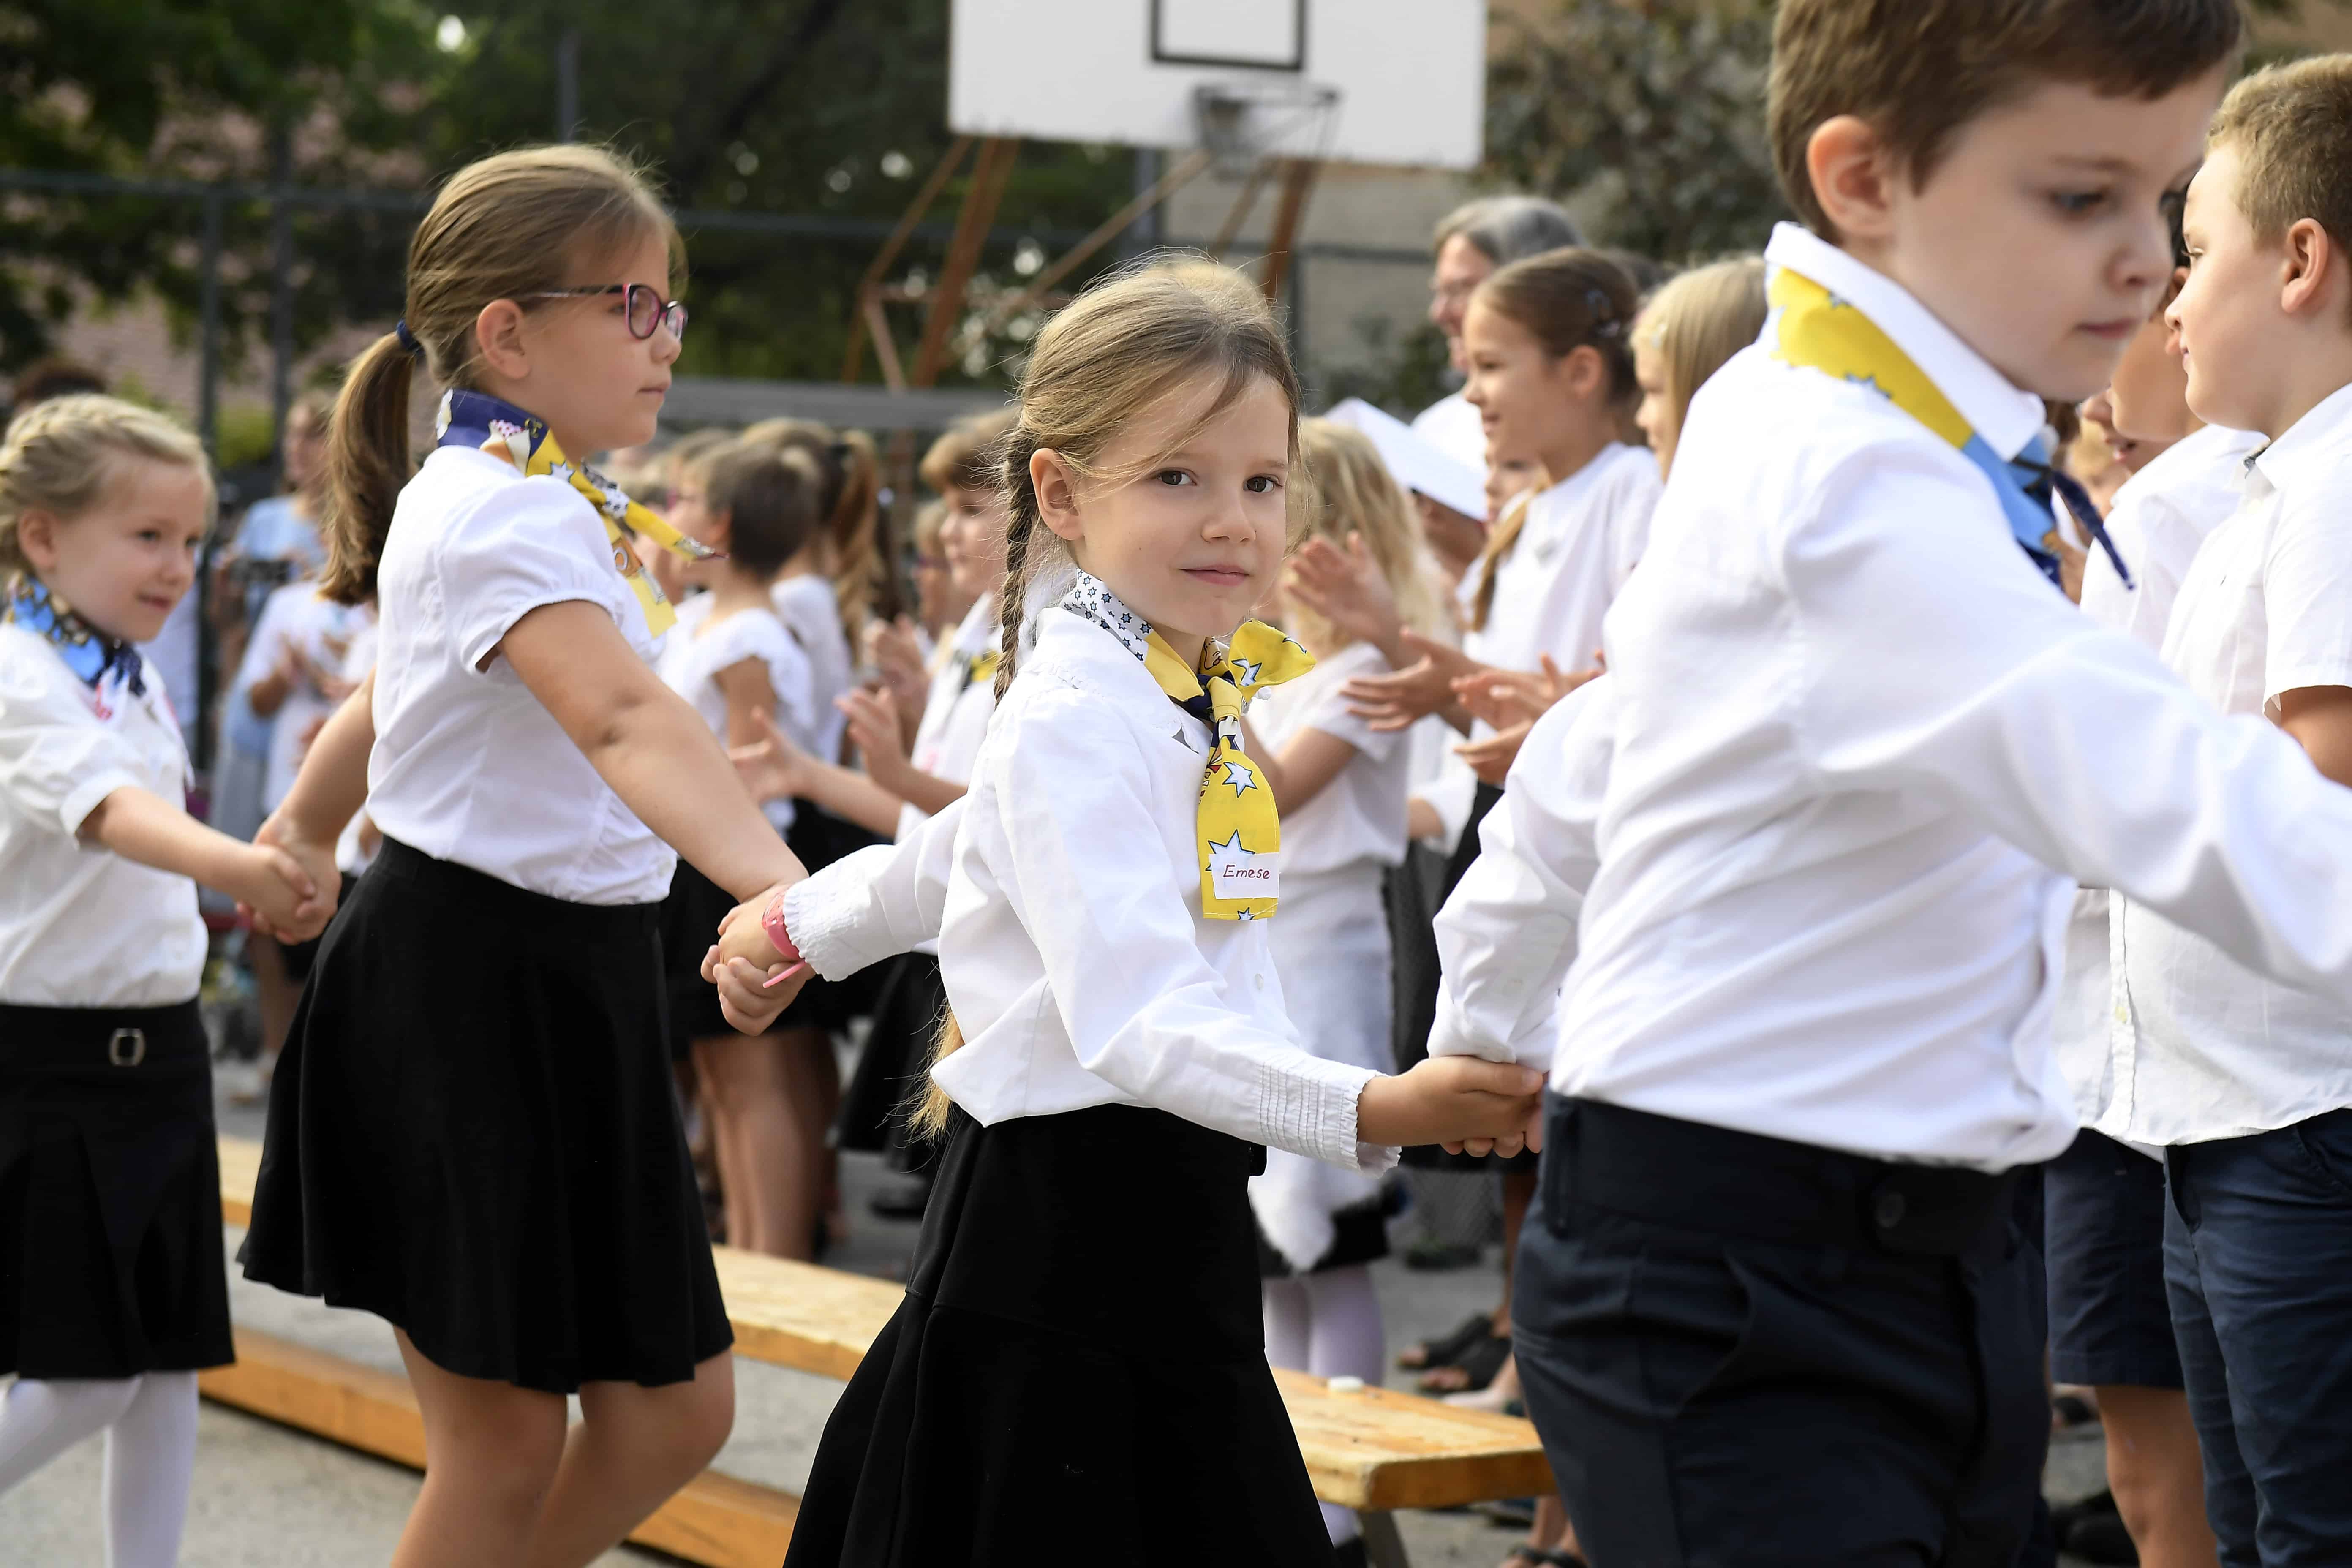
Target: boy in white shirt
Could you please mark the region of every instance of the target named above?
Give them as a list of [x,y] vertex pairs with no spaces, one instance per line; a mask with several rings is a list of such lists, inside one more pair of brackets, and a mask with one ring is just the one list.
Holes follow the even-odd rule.
[[[2168,1150],[2167,1282],[2205,1464],[2207,1506],[2225,1563],[2300,1564],[2352,1561],[2352,1433],[2343,1416],[2352,1386],[2352,1010],[2341,991],[2283,984],[2179,916],[2132,900],[2119,912],[2123,1008],[2101,1131]],[[2213,126],[2208,159],[2189,192],[2185,226],[2192,272],[2168,315],[2181,334],[2190,407],[2202,418],[2272,437],[2246,468],[2243,502],[2205,542],[2179,591],[2162,656],[2193,689],[2222,710],[2284,727],[2331,779],[2352,783],[2352,55],[2335,55],[2259,74],[2234,89]],[[2329,840],[2315,834],[2305,853],[2326,854]]]
[[1483,857],[1439,922],[1448,987],[1433,1047],[1552,1066],[1539,1208],[1524,1229],[1512,1320],[1522,1382],[1585,1548],[1597,1564],[2010,1564],[2032,1520],[2048,1426],[2039,1258],[2014,1220],[2020,1174],[2068,1145],[2076,1114],[2049,1037],[2073,884],[2120,888],[2264,969],[2352,1004],[2352,801],[2272,728],[2216,716],[2128,637],[2099,629],[2064,599],[2041,541],[2051,520],[2042,401],[2096,392],[2172,271],[2163,207],[2192,173],[2241,37],[2229,0],[2168,0],[2122,10],[2099,0],[1908,0],[1897,28],[1876,0],[1783,0],[1777,12],[1770,132],[1788,196],[1806,220],[1771,241],[1773,321],[1696,397],[1645,556],[1606,620],[1607,675],[1554,708],[1528,740]]

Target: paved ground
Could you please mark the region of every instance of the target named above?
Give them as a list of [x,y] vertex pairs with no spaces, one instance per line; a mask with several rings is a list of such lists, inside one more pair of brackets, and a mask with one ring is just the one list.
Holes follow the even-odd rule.
[[[194,1500],[183,1558],[184,1568],[283,1568],[381,1563],[388,1559],[417,1487],[414,1473],[221,1407],[204,1406]],[[739,1424],[718,1468],[769,1485],[801,1490],[819,1434],[841,1385],[779,1368],[739,1362]],[[96,1510],[100,1470],[98,1445],[93,1441],[0,1500],[0,1564],[96,1565],[104,1561]],[[1491,1248],[1483,1267],[1450,1273],[1415,1273],[1390,1259],[1378,1271],[1391,1350],[1450,1328],[1467,1313],[1497,1299],[1499,1271]],[[389,1331],[373,1317],[332,1310],[237,1280],[232,1268],[234,1310],[238,1321],[358,1361],[398,1370]],[[1517,1534],[1469,1513],[1412,1513],[1399,1518],[1415,1568],[1493,1568]],[[874,1221],[864,1210],[864,1194],[891,1179],[873,1162],[852,1156],[845,1172],[858,1234],[833,1263],[880,1275],[896,1275],[911,1246],[914,1226]],[[2053,1453],[2050,1490],[2060,1500],[2083,1495],[2101,1484],[2100,1446],[2095,1440],[2062,1443]],[[258,1113],[223,1107],[223,1130],[258,1137]],[[623,1549],[601,1560],[608,1565],[667,1563],[661,1554]]]

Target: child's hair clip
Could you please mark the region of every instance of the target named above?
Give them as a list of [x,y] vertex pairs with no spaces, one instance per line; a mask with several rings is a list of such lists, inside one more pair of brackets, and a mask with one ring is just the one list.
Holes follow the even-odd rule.
[[1585,291],[1591,332],[1597,337],[1614,339],[1622,333],[1625,324],[1617,317],[1612,301],[1604,291],[1596,287]]

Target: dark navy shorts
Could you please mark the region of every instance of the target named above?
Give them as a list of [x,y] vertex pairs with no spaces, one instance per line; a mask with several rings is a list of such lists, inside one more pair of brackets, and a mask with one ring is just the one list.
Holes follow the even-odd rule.
[[2184,1385],[2164,1279],[2165,1173],[2162,1163],[2085,1128],[2068,1151],[2044,1167],[2045,1238],[2052,1375],[2059,1384],[2115,1384],[2178,1389]]

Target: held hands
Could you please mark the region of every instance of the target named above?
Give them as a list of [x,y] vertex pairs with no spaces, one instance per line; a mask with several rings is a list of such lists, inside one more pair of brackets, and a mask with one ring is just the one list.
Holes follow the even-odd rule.
[[753,900],[734,907],[719,923],[719,941],[708,951],[701,969],[703,979],[717,985],[724,1016],[731,1026],[747,1035],[761,1035],[798,994],[812,972],[806,963],[782,955],[763,927],[763,917],[772,902],[781,898],[790,884],[782,882]]
[[1517,1153],[1523,1148],[1540,1148],[1542,1073],[1531,1068],[1468,1057],[1431,1057],[1402,1075],[1375,1078],[1362,1089],[1358,1110],[1360,1141],[1386,1145],[1443,1144],[1454,1152]]
[[1346,682],[1341,690],[1352,714],[1368,721],[1372,731],[1384,732],[1406,730],[1426,715],[1446,709],[1455,700],[1454,682],[1486,668],[1454,647],[1409,628],[1400,634],[1401,646],[1418,661],[1386,675],[1360,677]]
[[275,816],[257,835],[253,844],[239,847],[231,868],[231,885],[221,889],[232,894],[256,931],[284,942],[308,941],[319,935],[334,911],[341,889],[332,849],[294,841]]

